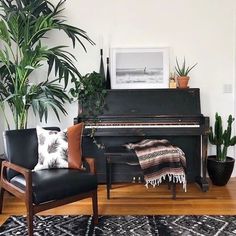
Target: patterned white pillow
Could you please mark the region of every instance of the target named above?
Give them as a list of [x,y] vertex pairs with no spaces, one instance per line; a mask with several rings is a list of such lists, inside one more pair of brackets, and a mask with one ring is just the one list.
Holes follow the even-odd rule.
[[82,136],[84,124],[82,122],[72,126],[63,131],[46,130],[38,126],[36,128],[38,140],[38,162],[34,169],[35,171],[43,169],[60,168],[68,168],[79,169],[83,170],[82,151],[81,143],[82,141]]
[[36,132],[37,130],[38,144],[38,162],[34,169],[35,171],[43,169],[60,168],[68,168],[68,149],[67,130],[63,131],[46,130],[38,126],[37,125]]

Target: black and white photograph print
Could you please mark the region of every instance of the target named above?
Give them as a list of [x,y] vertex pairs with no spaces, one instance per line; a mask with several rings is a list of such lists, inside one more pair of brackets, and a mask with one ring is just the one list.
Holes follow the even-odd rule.
[[111,89],[141,89],[168,88],[169,69],[168,48],[111,48]]

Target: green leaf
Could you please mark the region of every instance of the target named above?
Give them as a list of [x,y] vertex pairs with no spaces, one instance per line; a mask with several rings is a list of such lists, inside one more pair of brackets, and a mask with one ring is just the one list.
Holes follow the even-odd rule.
[[9,35],[7,27],[4,21],[2,20],[0,20],[0,39],[4,41],[10,46],[11,46],[11,44],[10,35]]
[[[73,87],[73,95],[77,95],[79,88],[77,87],[77,82],[81,75],[74,63],[76,59],[74,55],[66,50],[71,45],[61,45],[51,48],[47,46],[48,37],[52,36],[55,30],[62,32],[70,39],[73,47],[77,44],[86,51],[85,42],[93,45],[94,43],[88,36],[85,31],[77,27],[67,24],[62,14],[64,10],[63,5],[65,1],[60,1],[54,6],[50,1],[44,0],[18,0],[14,1],[2,0],[0,3],[1,10],[0,33],[0,43],[4,45],[0,51],[0,103],[3,107],[7,106],[11,109],[16,128],[25,127],[27,119],[28,110],[32,108],[34,114],[39,116],[41,121],[44,117],[46,121],[51,111],[59,120],[61,114],[66,115],[67,113],[64,107],[65,103],[72,100],[67,94],[65,89],[71,81]],[[34,76],[31,76],[31,73],[46,64],[47,62],[47,77],[40,80],[45,82],[38,83]],[[47,80],[52,76],[54,71],[54,78],[51,82]]]
[[197,65],[197,63],[192,66],[191,67],[186,65],[186,61],[184,56],[184,60],[182,66],[180,66],[180,65],[177,58],[176,59],[176,63],[175,70],[178,76],[188,76],[189,72]]

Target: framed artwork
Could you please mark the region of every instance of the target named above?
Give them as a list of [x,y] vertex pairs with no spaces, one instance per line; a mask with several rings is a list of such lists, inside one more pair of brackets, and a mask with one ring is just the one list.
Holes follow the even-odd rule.
[[110,48],[110,53],[111,89],[146,89],[165,88],[169,87],[169,48]]

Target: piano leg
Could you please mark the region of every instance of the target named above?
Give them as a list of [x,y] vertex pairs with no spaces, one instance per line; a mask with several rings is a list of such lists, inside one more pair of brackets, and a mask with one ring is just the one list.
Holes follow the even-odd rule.
[[202,149],[201,164],[202,176],[198,176],[196,179],[197,184],[198,183],[201,188],[203,192],[205,192],[209,190],[209,186],[208,182],[206,178],[207,162],[207,150],[208,138],[208,134],[204,134],[203,136],[202,134]]
[[205,180],[204,179],[204,178],[199,176],[199,177],[196,178],[196,182],[201,188],[203,192],[207,192],[209,189],[209,185],[207,181]]
[[110,195],[111,183],[111,162],[110,157],[106,156],[106,177],[107,193],[107,199],[110,199]]

